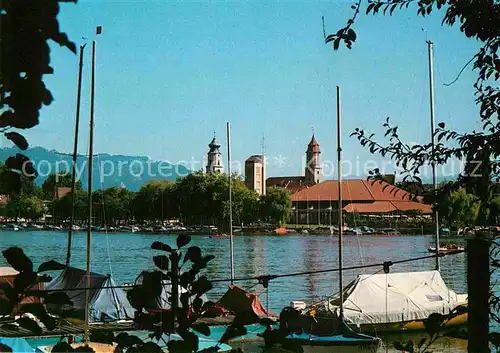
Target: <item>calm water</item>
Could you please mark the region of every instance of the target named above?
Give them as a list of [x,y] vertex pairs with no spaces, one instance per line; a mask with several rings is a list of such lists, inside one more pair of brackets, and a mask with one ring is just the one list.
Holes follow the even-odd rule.
[[[236,277],[246,277],[267,274],[277,274],[334,268],[338,268],[338,238],[326,236],[236,236],[235,241],[235,269]],[[92,250],[92,271],[100,273],[110,273],[118,284],[132,282],[142,270],[153,269],[152,256],[159,253],[150,249],[151,243],[156,240],[175,246],[175,236],[161,235],[148,235],[133,233],[95,233],[93,237]],[[344,266],[353,266],[399,260],[428,255],[427,248],[432,245],[433,240],[431,236],[346,236],[344,240]],[[277,313],[292,300],[302,300],[308,303],[331,294],[338,289],[338,273],[324,273],[271,280],[269,287],[268,304],[270,309]],[[0,232],[0,248],[4,249],[10,246],[21,246],[36,264],[52,259],[64,262],[66,250],[66,232],[20,231],[18,232]],[[230,277],[229,238],[211,239],[207,236],[193,236],[191,244],[199,246],[204,254],[212,254],[216,256],[207,270],[208,279],[226,279]],[[442,276],[450,288],[461,293],[466,292],[466,254],[460,254],[441,258]],[[72,265],[81,268],[85,267],[85,233],[76,233],[73,242],[73,250]],[[434,269],[434,258],[392,266],[391,271],[406,271],[429,270]],[[256,293],[262,293],[261,300],[266,307],[267,299],[265,288],[255,282],[237,282],[237,284]],[[375,273],[382,268],[370,268],[344,272],[345,284],[360,273]],[[209,299],[215,299],[228,288],[226,283],[217,283],[215,288],[210,292]],[[454,342],[447,342],[441,351],[463,351],[463,347],[456,347]],[[1,257],[0,266],[6,266],[5,260]]]

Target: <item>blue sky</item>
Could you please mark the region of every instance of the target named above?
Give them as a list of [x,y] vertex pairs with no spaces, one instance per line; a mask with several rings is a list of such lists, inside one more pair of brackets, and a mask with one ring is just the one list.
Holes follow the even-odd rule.
[[[352,50],[344,48],[337,52],[323,42],[321,16],[325,16],[326,31],[335,31],[343,25],[352,12],[349,1],[315,2],[218,2],[112,1],[81,0],[78,4],[62,4],[60,27],[79,45],[82,35],[92,39],[96,25],[103,25],[103,34],[98,37],[97,50],[95,151],[115,154],[146,155],[154,159],[174,161],[204,158],[214,130],[222,143],[225,139],[225,121],[232,122],[232,159],[243,161],[248,155],[260,153],[263,134],[269,163],[267,175],[302,174],[302,159],[313,127],[321,147],[323,160],[336,160],[336,110],[335,85],[342,87],[344,158],[362,164],[373,157],[349,135],[358,126],[383,136],[382,124],[387,116],[398,123],[403,137],[410,142],[424,142],[430,139],[426,37],[435,41],[436,120],[462,131],[477,125],[477,110],[473,95],[474,72],[469,67],[454,86],[446,87],[442,83],[453,80],[461,68],[475,53],[478,43],[463,36],[457,28],[441,27],[442,11],[425,19],[417,18],[413,9],[404,10],[391,17],[361,15],[355,25],[359,38]],[[26,133],[31,144],[71,152],[75,103],[78,56],[52,44],[52,63],[56,75],[47,76],[46,82],[55,97],[53,104],[42,111],[40,125]],[[88,124],[90,72],[90,45],[86,46],[80,152],[85,153],[88,147]],[[275,156],[285,157],[286,165],[277,166]]]

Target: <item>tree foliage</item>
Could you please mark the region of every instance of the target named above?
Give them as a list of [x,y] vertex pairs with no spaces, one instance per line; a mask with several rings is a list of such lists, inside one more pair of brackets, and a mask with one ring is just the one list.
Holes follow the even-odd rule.
[[[11,129],[28,129],[37,125],[39,121],[39,112],[43,105],[50,105],[53,100],[53,96],[43,81],[44,75],[53,74],[54,70],[50,65],[50,58],[49,39],[76,53],[76,47],[60,29],[57,17],[60,9],[60,0],[34,1],[19,1],[5,0],[0,3],[0,110],[0,131],[20,149],[25,151],[28,147],[28,141],[19,133]],[[19,154],[14,157],[9,157],[6,163],[11,173],[3,174],[11,190],[20,191],[20,180],[21,175],[35,177],[37,173],[30,173],[33,169],[32,164],[26,156]],[[32,167],[27,169],[27,165]]]
[[5,212],[6,216],[12,218],[16,219],[21,218],[28,219],[34,221],[38,220],[47,210],[47,209],[42,200],[35,196],[21,193],[22,194],[16,194],[9,197],[6,207]]
[[464,227],[474,227],[478,215],[480,203],[475,195],[467,194],[464,189],[460,189],[452,192],[448,195],[444,195],[434,203],[434,207],[439,213],[441,220],[446,223],[449,227],[454,226],[461,228]]
[[414,7],[418,16],[426,17],[438,9],[443,13],[442,25],[457,26],[466,37],[475,39],[482,44],[472,59],[474,70],[477,70],[477,79],[474,84],[476,101],[479,107],[479,117],[482,124],[482,130],[463,133],[447,129],[445,123],[439,123],[434,133],[438,143],[433,147],[431,143],[420,145],[410,145],[399,138],[398,127],[390,123],[388,117],[385,123],[385,138],[389,139],[385,144],[375,139],[374,134],[366,133],[362,128],[357,128],[352,135],[356,137],[362,146],[367,147],[371,153],[394,159],[405,175],[405,180],[415,180],[421,184],[419,176],[422,167],[427,164],[443,164],[453,158],[465,161],[465,167],[457,182],[441,190],[445,193],[464,187],[467,192],[477,195],[480,202],[479,224],[486,224],[492,197],[493,181],[499,180],[500,142],[500,89],[496,83],[500,77],[500,59],[497,54],[500,44],[500,4],[494,0],[483,0],[477,1],[465,0],[380,0],[369,1],[365,4],[362,0],[358,0],[353,7],[354,13],[345,26],[335,33],[325,37],[326,44],[332,42],[335,50],[339,49],[339,43],[344,42],[349,49],[357,38],[353,28],[357,17],[366,4],[366,14],[387,14],[392,15],[394,11]]
[[262,196],[261,201],[261,214],[263,219],[272,223],[280,225],[286,223],[290,218],[292,211],[291,193],[287,189],[278,187],[271,187],[267,189],[266,195]]
[[[50,200],[54,198],[55,194],[56,188],[61,187],[72,187],[72,177],[70,173],[62,173],[56,174],[54,173],[49,175],[42,185],[42,189],[44,193],[46,198]],[[77,180],[75,184],[75,190],[82,190],[82,185],[81,181]]]

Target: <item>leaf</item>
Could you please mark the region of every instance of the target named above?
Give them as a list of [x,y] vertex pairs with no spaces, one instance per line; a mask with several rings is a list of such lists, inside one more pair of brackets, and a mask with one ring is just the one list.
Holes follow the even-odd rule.
[[66,266],[56,261],[52,260],[51,260],[41,264],[38,268],[37,272],[52,271],[62,270],[66,268]]
[[340,38],[336,38],[333,44],[333,46],[334,50],[338,50],[339,48],[340,42]]
[[173,252],[173,249],[168,245],[158,241],[152,242],[151,249],[156,250],[160,250],[165,251],[171,253]]
[[226,343],[233,338],[245,335],[247,333],[247,329],[243,326],[236,326],[232,325],[228,327],[223,335],[220,340],[221,343]]
[[18,148],[22,150],[26,150],[28,147],[29,146],[27,140],[20,134],[16,132],[8,132],[3,135],[5,135],[7,139],[11,140]]
[[205,323],[201,323],[199,324],[194,324],[192,327],[192,329],[206,336],[210,336],[211,332],[210,327]]
[[439,332],[443,323],[445,319],[445,316],[437,313],[433,313],[425,320],[423,322],[427,333],[432,336]]
[[186,245],[191,241],[191,237],[189,235],[185,234],[182,234],[178,236],[176,240],[177,246],[179,248],[180,248]]
[[33,271],[33,265],[30,259],[26,256],[21,248],[17,247],[10,247],[2,252],[4,257],[9,264],[16,270],[20,272],[26,271],[31,272]]
[[37,176],[37,172],[33,166],[33,162],[27,157],[21,154],[16,154],[15,156],[11,156],[6,160],[5,164],[8,168],[21,171],[24,175],[31,177],[35,177]]
[[199,277],[196,281],[192,283],[192,291],[200,296],[204,294],[209,291],[213,287],[211,282],[204,276]]
[[438,122],[438,126],[443,129],[445,128],[445,123],[444,122],[440,122],[439,124]]
[[42,335],[42,330],[40,326],[35,321],[31,319],[26,317],[19,318],[21,319],[16,320],[16,323],[20,325],[19,326],[32,332],[38,335]]
[[60,341],[52,348],[51,352],[58,353],[74,352],[74,350],[71,346],[71,345],[66,342],[62,341]]
[[355,31],[353,29],[349,28],[347,32],[346,37],[347,39],[354,42],[355,41],[357,37]]
[[15,277],[14,282],[14,287],[17,291],[21,293],[23,292],[30,287],[36,284],[37,278],[37,274],[34,272],[30,272],[26,271],[20,273]]
[[185,254],[183,262],[185,262],[189,260],[194,263],[196,263],[201,260],[201,249],[197,246],[192,246],[190,247],[189,247]]
[[153,257],[153,261],[157,267],[161,269],[161,270],[168,271],[169,265],[169,259],[167,256],[163,255],[158,255],[160,256],[155,256]]

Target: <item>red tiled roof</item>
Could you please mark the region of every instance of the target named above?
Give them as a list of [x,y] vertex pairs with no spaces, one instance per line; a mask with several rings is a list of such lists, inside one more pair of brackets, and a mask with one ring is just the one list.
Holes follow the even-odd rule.
[[360,213],[385,213],[396,212],[398,211],[403,212],[412,210],[416,210],[420,211],[424,214],[432,214],[432,207],[429,205],[416,202],[412,201],[376,201],[372,203],[351,203],[345,206],[343,210],[349,213],[355,212]]
[[315,138],[315,135],[313,134],[312,138],[309,144],[308,145],[308,152],[311,151],[315,153],[320,153],[320,147],[318,143]]
[[412,201],[392,201],[392,204],[400,211],[418,210],[426,214],[431,214],[432,212],[432,206],[430,205]]
[[71,193],[71,187],[58,187],[56,188],[55,197],[58,199],[62,198],[68,194]]
[[389,201],[376,201],[372,203],[351,203],[345,206],[343,210],[349,213],[355,212],[360,213],[386,213],[393,212],[397,210],[395,206]]
[[[342,196],[344,201],[411,201],[413,196],[409,193],[393,185],[389,184],[384,181],[377,180],[371,181],[359,179],[347,179],[342,181]],[[292,195],[292,201],[308,201],[312,200],[323,201],[338,201],[339,197],[338,190],[338,180],[325,181],[302,190]]]

